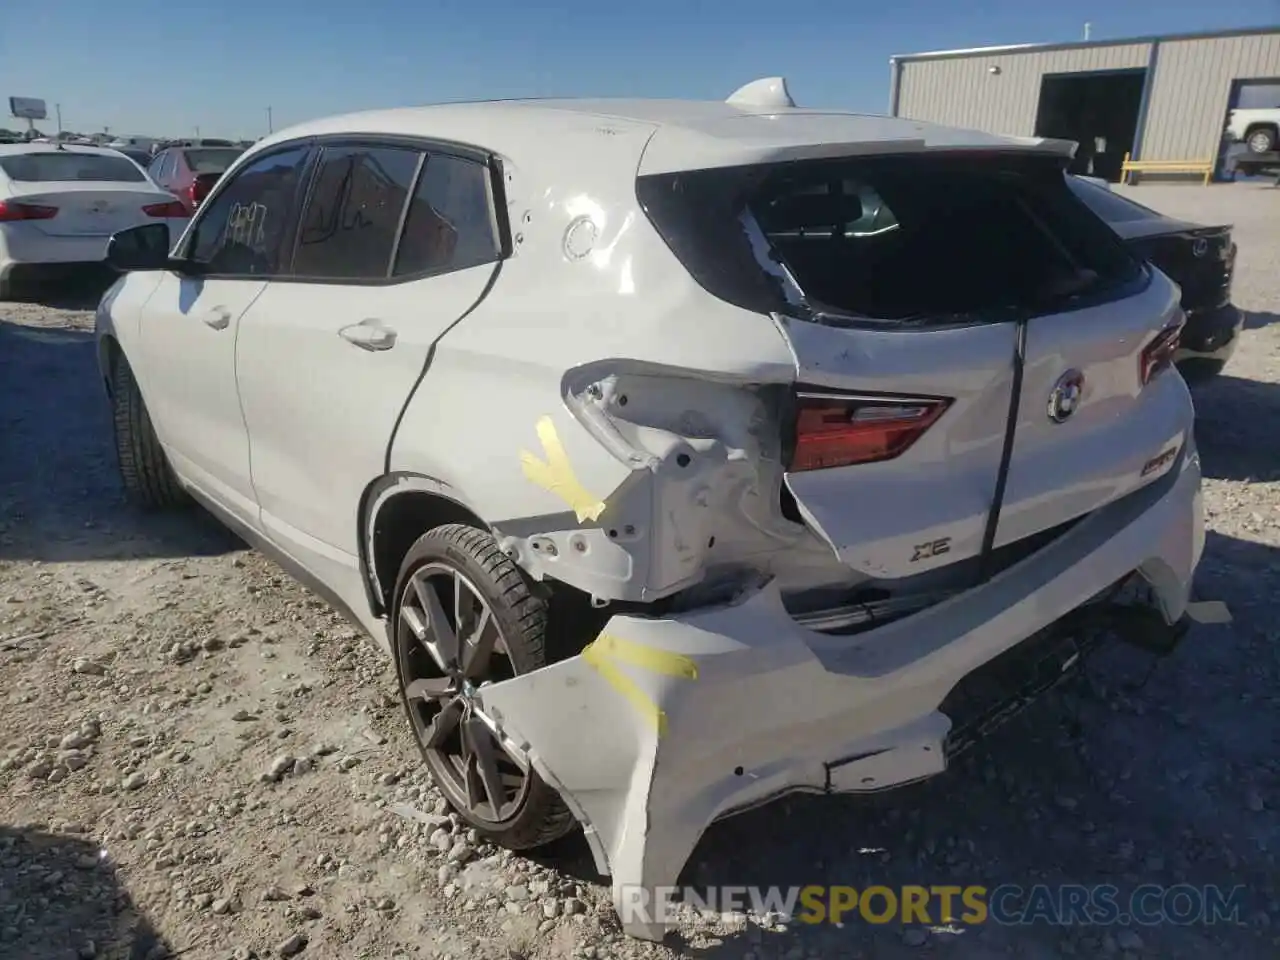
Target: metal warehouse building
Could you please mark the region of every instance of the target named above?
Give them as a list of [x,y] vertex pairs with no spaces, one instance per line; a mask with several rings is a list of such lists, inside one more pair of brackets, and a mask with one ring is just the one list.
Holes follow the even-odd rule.
[[1213,161],[1219,176],[1230,153],[1238,149],[1222,142],[1228,111],[1236,107],[1280,107],[1280,27],[1120,40],[1008,46],[904,55],[891,58],[891,115],[1006,134],[1059,137],[1080,142],[1075,172],[1090,172],[1115,180],[1126,152],[1136,160]]

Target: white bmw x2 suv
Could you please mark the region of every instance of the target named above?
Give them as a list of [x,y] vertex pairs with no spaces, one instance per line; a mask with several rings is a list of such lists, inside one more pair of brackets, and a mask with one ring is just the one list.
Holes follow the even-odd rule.
[[[1072,143],[991,136],[904,120],[796,108],[777,79],[754,82],[724,102],[605,100],[468,103],[355,114],[305,124],[261,140],[233,165],[172,247],[163,224],[118,233],[110,262],[129,273],[102,299],[96,329],[125,488],[157,508],[196,499],[350,615],[393,657],[408,717],[436,783],[464,819],[496,843],[527,850],[581,826],[620,907],[671,883],[710,822],[790,792],[872,792],[940,773],[958,750],[1059,677],[1106,635],[1169,649],[1185,629],[1203,533],[1192,402],[1171,362],[1182,320],[1177,287],[1135,258],[1063,181]],[[628,908],[626,930],[653,938],[662,927]]]

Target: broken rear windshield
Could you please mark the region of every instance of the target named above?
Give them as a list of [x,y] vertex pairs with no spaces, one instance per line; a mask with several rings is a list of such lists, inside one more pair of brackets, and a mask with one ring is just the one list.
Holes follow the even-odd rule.
[[[1111,296],[1143,276],[1142,268],[1113,233],[1066,188],[1060,158],[1013,154],[977,156],[959,154],[856,158],[687,172],[641,177],[636,189],[648,216],[696,280],[717,296],[753,310],[784,312],[797,291],[812,311],[880,322],[974,322],[1065,310]],[[786,275],[798,289],[788,296]]]
[[11,180],[29,182],[93,181],[98,182],[140,182],[145,180],[145,175],[136,165],[125,157],[62,151],[20,154],[0,158],[0,167]]

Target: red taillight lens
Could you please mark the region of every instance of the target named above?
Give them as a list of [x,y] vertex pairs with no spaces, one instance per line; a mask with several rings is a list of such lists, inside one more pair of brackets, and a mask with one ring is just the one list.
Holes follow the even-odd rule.
[[46,220],[55,217],[59,211],[57,207],[21,203],[10,201],[0,201],[0,222],[13,222],[31,220]]
[[185,218],[190,215],[185,205],[177,200],[147,205],[142,208],[144,213],[151,217],[158,218]]
[[795,426],[794,448],[787,470],[795,472],[877,462],[896,458],[916,442],[945,412],[952,401],[942,398],[868,397],[808,392],[798,393],[798,407]]
[[193,207],[197,206],[207,197],[211,190],[212,184],[205,180],[198,178],[192,182],[188,192],[189,197]]
[[1184,317],[1163,329],[1142,351],[1140,358],[1140,383],[1145,386],[1158,374],[1172,365],[1180,340],[1180,336],[1185,323]]

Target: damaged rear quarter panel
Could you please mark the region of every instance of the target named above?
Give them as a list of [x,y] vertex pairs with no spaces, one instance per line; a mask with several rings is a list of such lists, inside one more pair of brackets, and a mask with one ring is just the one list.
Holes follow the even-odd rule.
[[776,505],[764,506],[760,493],[780,485],[776,435],[756,387],[791,382],[795,371],[793,355],[770,319],[716,300],[696,285],[649,224],[635,197],[635,172],[650,126],[580,117],[565,141],[586,159],[556,168],[522,168],[519,156],[505,163],[509,214],[516,246],[485,301],[437,343],[429,368],[410,401],[392,444],[390,470],[426,474],[454,488],[493,527],[503,546],[537,577],[550,574],[602,599],[650,600],[703,577],[710,543],[733,544],[745,526],[750,544],[734,550],[745,555],[768,548],[757,541],[804,535],[804,528],[775,519]]

